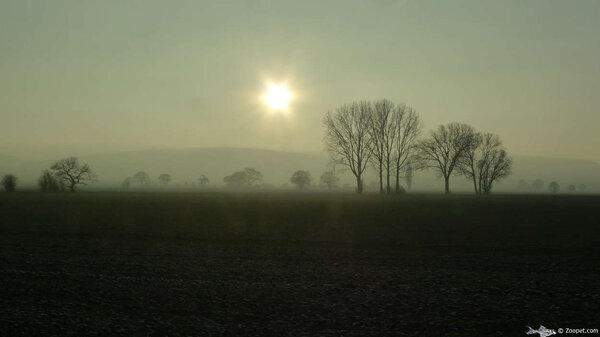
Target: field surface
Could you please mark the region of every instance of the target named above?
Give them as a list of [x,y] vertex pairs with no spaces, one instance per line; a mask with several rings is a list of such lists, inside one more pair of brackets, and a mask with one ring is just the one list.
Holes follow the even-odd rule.
[[13,336],[66,335],[181,336],[523,336],[527,325],[553,328],[600,328],[600,229],[598,218],[600,196],[557,196],[503,195],[490,197],[410,195],[399,197],[270,194],[106,193],[44,194],[26,192],[0,195],[0,335]]

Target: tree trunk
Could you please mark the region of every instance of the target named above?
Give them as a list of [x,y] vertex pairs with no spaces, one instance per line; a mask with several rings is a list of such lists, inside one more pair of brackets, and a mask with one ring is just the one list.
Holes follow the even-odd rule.
[[484,194],[486,195],[490,195],[492,186],[491,187],[491,183],[487,184],[486,185],[484,188]]
[[479,193],[478,187],[477,185],[477,181],[474,173],[473,176],[473,180],[475,192],[476,195],[480,194]]
[[449,178],[451,177],[447,176],[444,176],[445,182],[445,194],[450,194],[449,183]]
[[390,194],[391,190],[390,183],[390,175],[389,162],[386,168],[386,188],[386,193],[389,194]]
[[400,193],[400,186],[399,182],[400,170],[397,165],[396,170],[396,174],[395,189],[395,193],[398,194]]
[[379,180],[380,190],[380,194],[383,194],[383,171],[382,164],[380,161],[379,166]]
[[362,194],[363,190],[363,184],[362,179],[360,175],[358,175],[357,177],[356,175],[357,185],[357,192],[358,194]]

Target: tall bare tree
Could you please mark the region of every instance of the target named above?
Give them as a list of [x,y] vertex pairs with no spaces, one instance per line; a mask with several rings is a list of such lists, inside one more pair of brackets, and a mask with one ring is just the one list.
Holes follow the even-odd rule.
[[85,185],[93,182],[96,180],[96,176],[92,172],[88,164],[81,165],[75,156],[60,160],[50,167],[55,173],[56,176],[63,181],[70,191],[75,191],[77,185]]
[[502,143],[499,137],[492,134],[488,133],[483,135],[482,148],[482,159],[479,164],[480,174],[479,184],[480,194],[490,194],[492,188],[494,183],[495,182],[508,176],[511,174],[512,166],[512,159],[508,156],[507,151],[503,148]]
[[419,151],[418,158],[420,168],[429,168],[440,171],[438,173],[444,178],[446,195],[450,193],[449,181],[451,176],[459,165],[466,151],[471,147],[476,134],[473,128],[469,125],[458,123],[451,123],[447,125],[440,125],[436,130],[431,132],[429,137],[420,142],[418,146]]
[[472,141],[468,145],[459,161],[457,169],[460,173],[473,182],[475,194],[481,194],[481,183],[480,179],[481,171],[479,165],[480,161],[482,160],[484,155],[482,152],[483,135],[477,132],[473,136]]
[[458,170],[467,178],[473,181],[475,194],[490,194],[494,182],[506,177],[511,174],[512,161],[503,147],[501,139],[496,135],[489,133],[481,134],[476,132],[470,145],[466,150],[460,162]]
[[393,144],[396,133],[394,128],[393,117],[395,104],[389,100],[383,99],[374,102],[372,112],[369,121],[369,135],[371,139],[371,161],[378,171],[380,193],[384,194],[384,169],[386,177],[386,184],[385,193],[390,193],[390,175]]
[[325,131],[325,139],[326,149],[330,154],[334,163],[339,164],[348,168],[356,178],[357,190],[359,194],[363,192],[363,183],[362,179],[364,171],[367,167],[371,154],[371,138],[369,134],[369,125],[372,108],[368,102],[362,101],[340,106],[334,113],[328,112],[324,121]]
[[395,171],[395,189],[396,193],[401,193],[400,178],[402,172],[407,173],[406,170],[410,167],[411,171],[410,173],[412,179],[412,166],[408,166],[418,153],[418,139],[422,130],[422,123],[418,115],[414,109],[403,104],[397,104],[394,110],[392,122],[394,131],[392,154],[392,159]]

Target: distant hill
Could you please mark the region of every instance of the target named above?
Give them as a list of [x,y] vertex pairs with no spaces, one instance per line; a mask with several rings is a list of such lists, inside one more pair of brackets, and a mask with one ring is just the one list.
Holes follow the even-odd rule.
[[[207,175],[213,184],[220,185],[224,177],[235,171],[248,167],[253,167],[263,173],[265,183],[278,187],[289,183],[289,178],[296,169],[309,170],[312,174],[313,180],[317,182],[322,172],[330,169],[328,156],[260,149],[216,147],[214,148],[160,149],[119,152],[80,156],[80,160],[89,164],[99,178],[98,187],[118,187],[125,178],[139,171],[146,171],[155,181],[160,173],[168,173],[172,175],[174,185],[189,182],[196,182],[201,174]],[[517,187],[520,180],[525,180],[529,183],[538,178],[544,180],[546,184],[553,180],[558,181],[565,188],[570,184],[586,184],[590,190],[600,190],[600,165],[592,161],[568,159],[523,156],[514,156],[513,176],[497,186],[497,191],[518,191]],[[42,170],[50,166],[53,161],[22,161],[14,157],[0,155],[0,174],[9,173],[18,174],[22,186],[33,186]],[[416,172],[413,185],[414,190],[433,191],[441,191],[444,183],[432,172]],[[469,181],[462,177],[453,177],[451,181],[452,190],[469,192],[472,188]],[[365,178],[365,184],[375,190],[377,180],[374,170],[370,170]],[[342,175],[342,184],[353,184],[352,176],[348,173]]]

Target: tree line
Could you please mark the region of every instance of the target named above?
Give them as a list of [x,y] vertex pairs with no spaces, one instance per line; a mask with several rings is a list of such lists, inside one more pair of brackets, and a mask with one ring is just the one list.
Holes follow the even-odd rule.
[[490,194],[494,183],[510,175],[513,161],[508,155],[499,136],[489,133],[481,133],[464,123],[451,123],[439,126],[422,139],[423,122],[415,110],[404,104],[397,104],[385,99],[373,101],[352,102],[327,113],[324,121],[325,133],[325,146],[334,164],[343,166],[354,175],[356,182],[356,190],[359,194],[363,192],[363,176],[368,167],[372,167],[377,171],[379,180],[379,190],[381,194],[401,193],[403,189],[400,183],[401,178],[412,181],[413,170],[433,170],[444,179],[444,189],[446,194],[450,194],[450,178],[454,175],[462,175],[473,182],[473,187],[476,194]]
[[[432,170],[443,178],[445,194],[450,194],[450,177],[460,175],[472,182],[475,195],[490,194],[495,183],[509,176],[512,168],[512,160],[498,135],[479,132],[469,125],[455,122],[439,126],[423,137],[423,123],[415,109],[402,103],[398,104],[386,99],[374,101],[360,101],[342,105],[334,111],[328,111],[323,122],[325,130],[324,142],[333,164],[341,166],[352,173],[356,182],[356,190],[360,195],[364,190],[363,178],[367,169],[372,168],[377,172],[380,194],[403,193],[402,179],[410,189],[415,170]],[[38,181],[41,191],[75,191],[78,186],[94,183],[98,179],[87,164],[80,164],[76,157],[70,157],[58,161],[42,173]],[[253,168],[245,168],[223,178],[225,186],[236,188],[252,187],[263,180],[262,173]],[[122,188],[155,186],[150,177],[145,171],[140,171],[122,181]],[[290,178],[291,183],[302,189],[312,184],[312,177],[309,171],[297,170]],[[320,179],[321,185],[331,189],[337,186],[339,179],[334,170],[323,173]],[[14,191],[17,184],[17,176],[10,174],[4,176],[0,182],[6,191]],[[173,179],[170,174],[163,173],[158,176],[158,181],[165,186]],[[202,187],[208,186],[210,180],[202,174],[197,183]],[[561,186],[556,182],[551,182],[547,188],[556,194]],[[544,183],[538,179],[532,183],[532,188],[538,192]],[[528,183],[521,181],[518,188],[524,189]],[[567,189],[572,192],[577,189],[571,184]],[[585,190],[585,185],[581,185],[576,188],[580,191]]]

